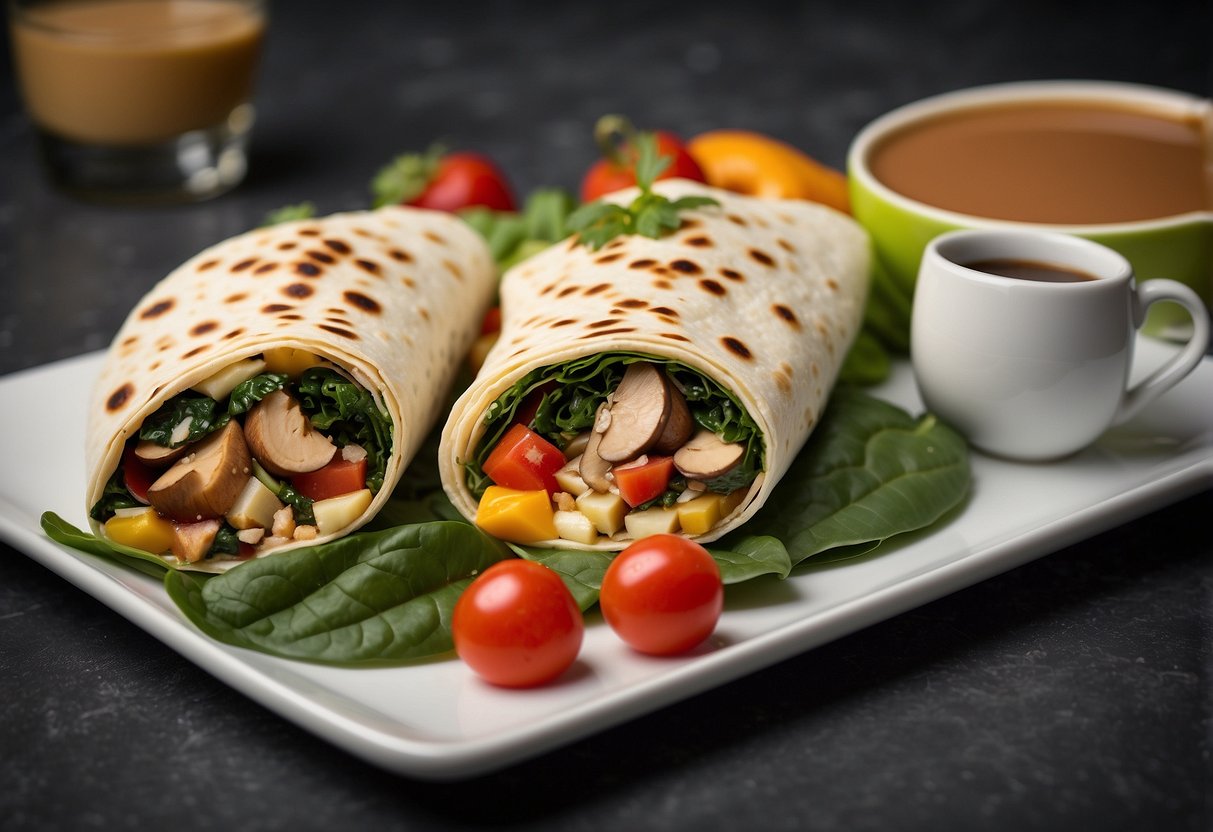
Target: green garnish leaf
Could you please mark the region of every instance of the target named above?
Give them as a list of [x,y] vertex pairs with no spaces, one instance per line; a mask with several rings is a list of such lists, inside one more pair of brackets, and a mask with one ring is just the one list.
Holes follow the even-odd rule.
[[705,196],[687,196],[674,201],[651,191],[656,178],[673,162],[672,157],[659,155],[656,136],[652,133],[639,133],[636,138],[637,157],[634,168],[637,184],[641,192],[627,207],[599,201],[582,206],[567,219],[567,227],[578,234],[581,242],[595,251],[617,236],[635,234],[655,239],[679,228],[681,224],[680,212],[703,206],[719,204],[715,199]]
[[309,219],[316,216],[316,209],[313,203],[309,201],[282,206],[267,213],[263,219],[260,227],[267,227],[294,221]]
[[374,208],[397,204],[407,203],[421,194],[433,178],[446,149],[440,145],[434,144],[423,154],[413,153],[400,155],[379,170],[371,182]]

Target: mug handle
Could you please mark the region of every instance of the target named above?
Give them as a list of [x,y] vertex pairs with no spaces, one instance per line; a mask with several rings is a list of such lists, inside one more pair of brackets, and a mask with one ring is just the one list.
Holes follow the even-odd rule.
[[1177,302],[1187,309],[1192,318],[1193,332],[1183,349],[1137,384],[1125,392],[1113,423],[1120,423],[1137,414],[1142,408],[1191,372],[1199,363],[1209,347],[1210,327],[1209,318],[1203,302],[1191,288],[1177,281],[1156,278],[1142,282],[1136,289],[1134,296],[1134,327],[1138,330],[1144,321],[1148,307],[1156,302],[1167,300]]

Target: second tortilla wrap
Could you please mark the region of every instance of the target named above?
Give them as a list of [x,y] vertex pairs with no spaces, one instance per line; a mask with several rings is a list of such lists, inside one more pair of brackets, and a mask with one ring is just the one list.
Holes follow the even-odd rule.
[[[390,206],[371,212],[353,212],[254,230],[215,245],[175,269],[140,301],[116,336],[95,387],[87,430],[87,506],[94,509],[104,496],[123,486],[111,480],[143,423],[169,401],[230,366],[278,350],[298,350],[356,382],[391,420],[391,446],[382,482],[369,506],[340,531],[276,545],[267,554],[333,539],[359,527],[379,511],[440,412],[453,376],[462,362],[496,289],[496,271],[482,238],[452,214]],[[221,571],[240,562],[236,559],[211,557],[185,564],[165,556],[173,565],[200,571]],[[106,527],[93,515],[93,531],[106,535]]]
[[[749,412],[764,444],[764,469],[739,504],[707,533],[691,536],[705,543],[742,524],[759,509],[800,450],[821,415],[838,370],[861,324],[869,273],[869,243],[864,231],[849,217],[818,204],[801,201],[756,199],[682,180],[658,182],[653,190],[671,199],[707,194],[720,204],[682,212],[682,227],[666,237],[620,236],[596,252],[572,238],[520,264],[505,275],[501,289],[503,322],[500,338],[471,386],[455,404],[442,435],[440,463],[444,487],[457,508],[470,520],[477,516],[478,501],[467,481],[467,461],[475,457],[486,433],[485,418],[494,402],[533,371],[592,355],[630,353],[677,361],[716,382]],[[631,538],[621,533],[586,544],[559,538],[531,542],[541,546],[607,550],[624,548]],[[626,204],[636,195],[633,189],[608,198]]]

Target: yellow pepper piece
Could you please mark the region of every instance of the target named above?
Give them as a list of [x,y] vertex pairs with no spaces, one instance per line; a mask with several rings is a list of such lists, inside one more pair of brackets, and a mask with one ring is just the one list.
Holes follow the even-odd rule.
[[677,505],[678,516],[682,531],[692,535],[701,535],[706,533],[718,523],[721,517],[721,508],[724,498],[721,494],[709,493]]
[[767,198],[796,198],[820,202],[845,213],[850,212],[847,178],[843,173],[820,163],[790,145],[759,133],[741,130],[714,130],[697,136],[687,143],[687,150],[699,165],[710,185],[750,195]]
[[307,350],[283,347],[266,350],[262,355],[265,362],[265,372],[283,374],[296,378],[305,370],[321,363],[321,358]]
[[160,517],[153,509],[149,508],[138,514],[112,517],[104,525],[106,536],[118,543],[155,554],[161,554],[170,550],[174,540],[174,527],[171,522]]
[[558,536],[554,521],[554,515],[549,496],[545,490],[525,491],[490,485],[481,499],[475,521],[485,532],[497,538],[523,543],[554,539]]

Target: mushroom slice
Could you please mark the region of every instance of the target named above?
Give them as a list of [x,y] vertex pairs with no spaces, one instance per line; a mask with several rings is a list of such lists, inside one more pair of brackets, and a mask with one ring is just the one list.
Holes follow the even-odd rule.
[[336,452],[336,447],[329,438],[314,430],[309,419],[301,410],[298,402],[284,391],[278,390],[266,397],[250,411],[245,421],[244,431],[251,453],[265,469],[276,476],[285,477],[317,470],[327,464]]
[[251,463],[249,451],[238,423],[231,421],[222,428],[189,448],[190,452],[159,477],[147,490],[148,501],[161,514],[183,522],[222,517],[236,500],[250,475]]
[[701,429],[681,448],[674,455],[674,465],[681,474],[692,479],[707,480],[721,476],[735,467],[742,459],[745,453],[745,445],[738,443],[725,443],[711,430]]
[[646,362],[637,362],[629,365],[620,383],[614,392],[609,425],[603,433],[598,449],[599,456],[609,462],[622,462],[632,459],[648,450],[660,436],[669,419],[672,408],[669,384],[660,370]]
[[681,392],[663,375],[671,407],[669,417],[660,434],[650,450],[657,455],[670,455],[679,449],[691,438],[695,425],[685,398]]
[[149,440],[141,440],[135,445],[134,454],[139,460],[152,467],[161,468],[166,467],[176,461],[187,452],[189,446],[183,445],[173,448],[165,447]]
[[[583,481],[596,492],[604,493],[609,490],[611,484],[607,477],[613,466],[599,455],[598,449],[603,439],[604,434],[597,431],[592,431],[587,444],[580,458],[578,470]],[[597,417],[602,415],[606,408],[606,403],[599,406]]]

